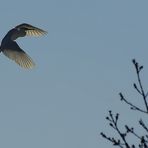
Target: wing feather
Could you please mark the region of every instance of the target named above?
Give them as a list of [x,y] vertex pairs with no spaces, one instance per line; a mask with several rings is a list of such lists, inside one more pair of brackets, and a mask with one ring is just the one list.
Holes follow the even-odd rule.
[[18,51],[17,49],[17,51],[9,49],[4,49],[6,50],[3,50],[4,55],[6,56],[10,59],[14,61],[20,66],[27,69],[33,68],[35,65],[35,64],[31,58],[28,56],[30,55],[28,55],[22,50]]
[[35,36],[35,37],[47,34],[47,31],[45,31],[42,29],[36,27],[29,24],[24,24],[26,23],[22,24],[21,24],[15,27],[17,29],[21,31],[21,30],[25,31],[27,36]]

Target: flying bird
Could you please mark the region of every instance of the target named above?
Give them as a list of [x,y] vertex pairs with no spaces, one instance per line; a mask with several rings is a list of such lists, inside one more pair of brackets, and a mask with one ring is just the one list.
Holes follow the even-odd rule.
[[9,31],[8,32],[2,40],[0,48],[0,52],[1,52],[6,56],[17,63],[20,66],[27,69],[33,68],[35,65],[35,64],[31,58],[26,52],[21,49],[15,40],[20,37],[30,36],[34,36],[35,37],[47,34],[47,32],[39,28],[33,26],[29,24],[23,23],[13,28]]

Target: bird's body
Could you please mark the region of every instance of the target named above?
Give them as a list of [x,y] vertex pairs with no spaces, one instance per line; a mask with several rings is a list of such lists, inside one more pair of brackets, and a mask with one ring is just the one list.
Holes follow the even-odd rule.
[[35,66],[35,64],[31,58],[22,50],[16,42],[15,40],[20,37],[29,36],[40,36],[46,34],[47,32],[41,29],[28,24],[21,24],[17,26],[9,31],[8,32],[2,40],[0,48],[0,52],[1,51],[9,58],[13,60],[19,65],[24,68],[31,68]]

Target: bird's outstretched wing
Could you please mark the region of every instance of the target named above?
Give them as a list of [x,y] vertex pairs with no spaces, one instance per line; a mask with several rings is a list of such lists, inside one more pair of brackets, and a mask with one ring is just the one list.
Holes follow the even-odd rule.
[[19,65],[24,68],[29,69],[34,67],[35,65],[35,64],[31,58],[18,46],[16,42],[13,42],[12,48],[10,45],[10,48],[5,49],[3,50],[3,54],[9,58],[14,61]]
[[11,40],[15,40],[20,37],[31,36],[37,37],[43,35],[47,34],[47,32],[41,29],[31,25],[24,23],[22,24],[21,24],[10,30],[6,36],[10,36],[11,38]]
[[22,24],[21,24],[15,27],[18,31],[20,30],[21,31],[25,31],[26,34],[23,36],[27,35],[28,36],[39,36],[47,34],[47,32],[41,29],[36,27],[29,24],[24,23]]

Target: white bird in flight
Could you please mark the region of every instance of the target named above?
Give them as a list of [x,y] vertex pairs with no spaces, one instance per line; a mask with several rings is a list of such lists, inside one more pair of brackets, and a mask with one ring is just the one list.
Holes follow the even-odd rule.
[[2,40],[0,49],[0,53],[2,51],[3,54],[9,58],[14,61],[20,66],[27,69],[33,68],[35,65],[35,64],[28,54],[24,52],[19,46],[15,40],[20,37],[29,36],[33,36],[35,37],[47,34],[47,32],[41,29],[25,23],[24,23],[15,27],[9,31],[8,32]]

